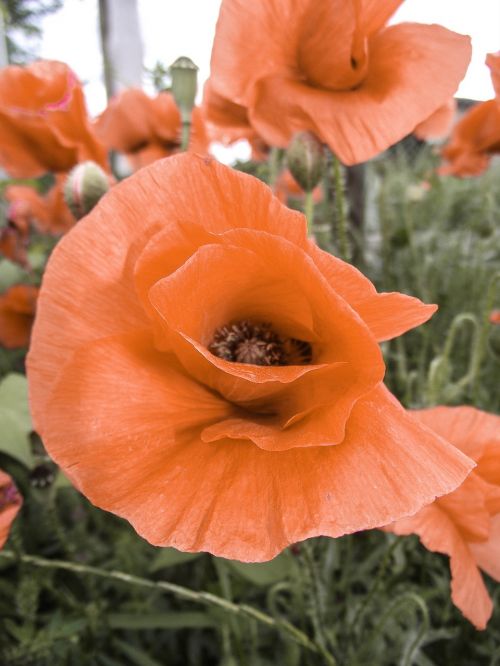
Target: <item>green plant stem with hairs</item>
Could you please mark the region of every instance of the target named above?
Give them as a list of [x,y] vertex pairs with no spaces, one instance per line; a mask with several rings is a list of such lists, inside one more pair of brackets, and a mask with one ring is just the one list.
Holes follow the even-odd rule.
[[333,176],[335,196],[335,217],[336,239],[339,255],[344,261],[350,261],[351,257],[351,250],[348,235],[348,222],[347,207],[345,195],[345,187],[344,176],[342,171],[342,167],[338,159],[333,155]]
[[205,591],[194,591],[182,586],[164,581],[154,581],[117,571],[61,560],[53,560],[25,554],[20,555],[8,550],[2,550],[0,554],[1,559],[19,562],[39,568],[61,570],[83,575],[89,575],[171,594],[180,599],[219,609],[234,616],[252,620],[280,632],[284,638],[297,644],[301,647],[324,658],[327,666],[336,666],[335,660],[327,654],[323,648],[292,624],[280,619],[276,619],[265,613],[245,604],[238,604],[227,600]]

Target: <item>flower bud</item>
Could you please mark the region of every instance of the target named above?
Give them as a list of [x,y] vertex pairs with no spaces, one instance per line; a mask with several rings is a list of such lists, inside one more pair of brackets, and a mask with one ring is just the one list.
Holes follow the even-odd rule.
[[72,169],[69,174],[64,186],[64,197],[67,204],[74,216],[79,220],[90,212],[109,188],[109,183],[107,175],[98,165],[91,161],[87,161],[79,164]]
[[197,90],[197,74],[198,68],[189,57],[179,57],[170,67],[170,71],[172,82],[171,89],[176,103],[180,110],[183,121],[189,121],[190,116],[194,103]]
[[317,186],[321,179],[325,168],[325,156],[323,146],[317,137],[308,131],[295,134],[287,150],[287,162],[290,171],[297,182],[305,192],[310,192]]

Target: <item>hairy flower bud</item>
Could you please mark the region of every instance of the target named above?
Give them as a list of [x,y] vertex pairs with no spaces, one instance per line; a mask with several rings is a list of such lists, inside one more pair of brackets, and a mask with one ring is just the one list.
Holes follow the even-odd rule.
[[106,173],[94,162],[88,161],[79,164],[71,170],[64,186],[64,197],[67,204],[71,211],[77,219],[80,219],[90,212],[109,188],[109,182]]
[[194,103],[197,90],[197,76],[198,68],[189,57],[179,57],[170,67],[170,72],[172,80],[172,93],[176,103],[180,110],[183,121],[189,120]]
[[306,131],[295,134],[286,152],[288,167],[294,178],[304,191],[308,192],[313,190],[319,183],[324,172],[325,164],[325,156],[322,144],[314,134]]

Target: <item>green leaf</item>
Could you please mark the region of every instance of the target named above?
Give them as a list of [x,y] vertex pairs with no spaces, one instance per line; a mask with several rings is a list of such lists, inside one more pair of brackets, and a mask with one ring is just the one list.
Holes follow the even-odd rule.
[[293,558],[289,552],[285,551],[269,562],[259,563],[243,563],[238,561],[228,560],[227,561],[231,568],[244,578],[254,584],[261,586],[268,586],[276,583],[287,577],[295,564]]
[[150,573],[179,564],[194,560],[202,555],[202,553],[187,553],[179,551],[174,548],[163,548],[154,559],[151,564],[149,569]]
[[7,259],[0,259],[0,292],[3,292],[13,285],[23,281],[26,279],[26,272],[16,264]]
[[29,409],[26,377],[18,373],[10,373],[0,384],[0,451],[9,455],[28,466],[32,466],[33,459],[29,437],[32,427]]
[[206,613],[200,612],[173,612],[169,613],[144,613],[140,615],[125,613],[111,613],[107,617],[110,626],[115,629],[137,630],[152,629],[177,629],[189,627],[192,628],[199,628],[216,626],[216,621]]
[[163,666],[159,662],[153,659],[142,650],[122,640],[114,638],[113,643],[123,654],[127,656],[130,661],[130,663],[136,666]]

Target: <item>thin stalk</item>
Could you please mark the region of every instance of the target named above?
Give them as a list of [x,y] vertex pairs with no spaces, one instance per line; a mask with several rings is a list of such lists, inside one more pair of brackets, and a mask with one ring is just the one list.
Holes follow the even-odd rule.
[[189,146],[191,127],[191,113],[188,117],[184,117],[182,121],[181,142],[181,151],[187,151]]
[[[324,656],[322,648],[301,631],[291,624],[283,620],[274,618],[248,605],[231,602],[205,591],[194,591],[179,585],[165,581],[154,581],[128,574],[120,571],[103,569],[98,567],[60,560],[53,560],[26,554],[20,555],[8,550],[1,550],[0,558],[33,566],[46,569],[65,570],[76,574],[89,575],[171,594],[180,599],[219,609],[228,613],[255,621],[271,629],[282,632],[283,636],[309,651]],[[326,661],[331,666],[336,666],[334,660]]]
[[311,603],[311,618],[314,630],[316,642],[321,649],[321,653],[326,662],[330,666],[336,666],[336,661],[328,649],[328,640],[323,628],[323,606],[321,598],[321,584],[314,558],[314,554],[310,543],[304,541],[301,545],[301,550],[302,558],[308,573]]
[[346,261],[350,261],[351,257],[351,250],[348,235],[348,223],[345,193],[345,186],[344,179],[339,160],[333,155],[333,172],[335,188],[335,204],[336,212],[335,219],[337,240],[339,253],[341,258]]
[[486,295],[482,319],[478,334],[478,337],[474,347],[470,370],[472,385],[472,397],[475,405],[479,399],[480,377],[481,364],[486,353],[488,335],[490,328],[489,316],[494,306],[495,300],[497,297],[497,285],[500,281],[500,272],[496,272],[492,277]]

